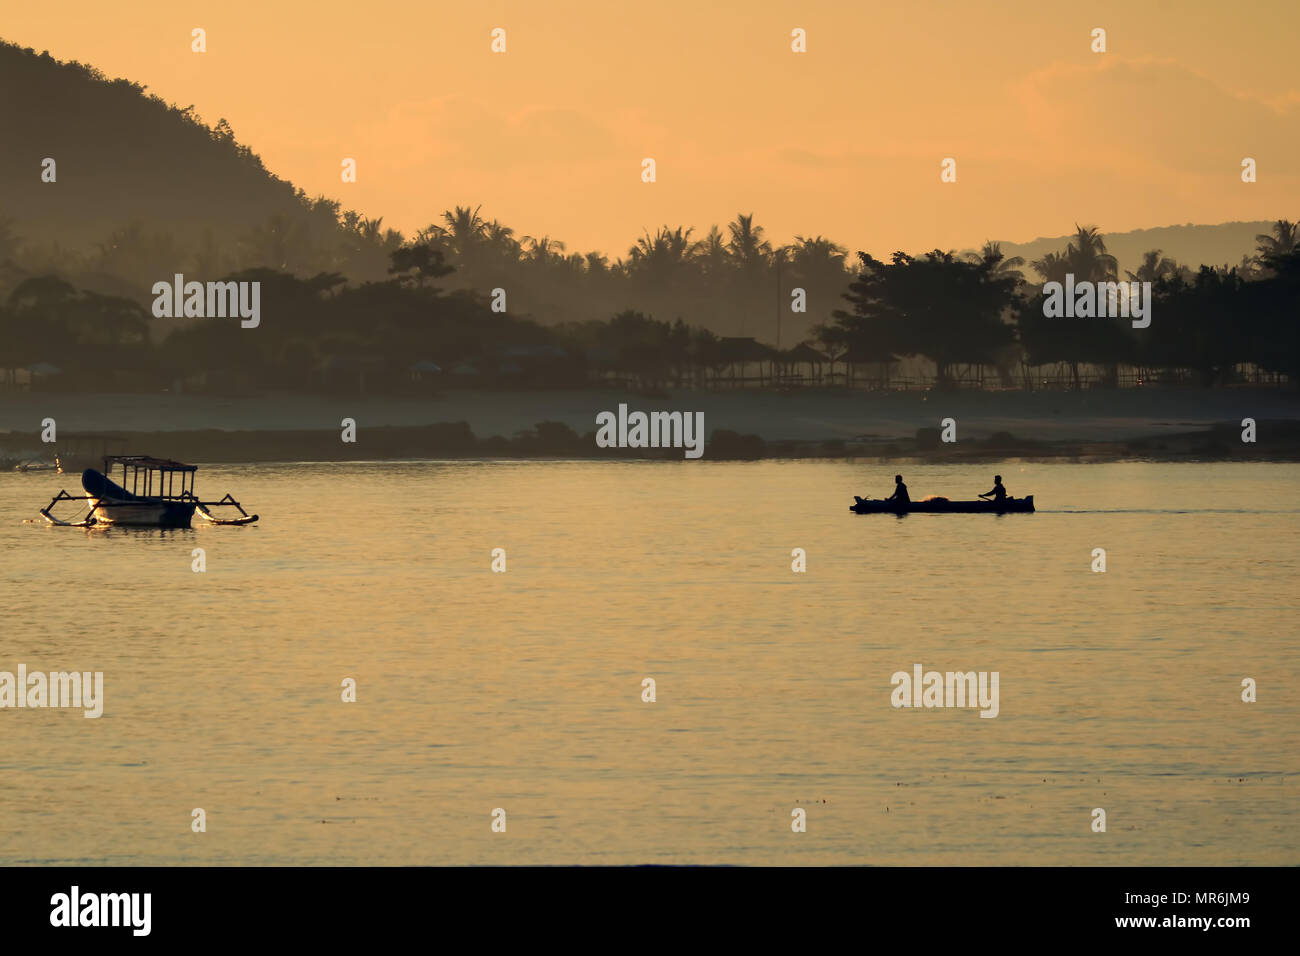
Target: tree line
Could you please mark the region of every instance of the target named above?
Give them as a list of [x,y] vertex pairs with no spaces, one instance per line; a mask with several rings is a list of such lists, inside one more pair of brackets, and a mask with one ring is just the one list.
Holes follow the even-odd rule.
[[[903,357],[920,356],[933,362],[937,387],[952,386],[957,365],[990,365],[1000,370],[1007,385],[1015,383],[1014,366],[1067,365],[1074,388],[1082,386],[1081,366],[1100,368],[1097,384],[1117,386],[1120,366],[1193,372],[1204,386],[1231,382],[1237,366],[1248,365],[1296,380],[1300,370],[1300,237],[1295,223],[1278,219],[1271,233],[1256,236],[1257,248],[1236,266],[1188,268],[1151,249],[1137,270],[1120,277],[1117,260],[1106,251],[1104,238],[1096,227],[1079,227],[1065,249],[1027,264],[1041,282],[1027,281],[1022,258],[1004,256],[996,242],[963,258],[937,249],[917,257],[899,252],[884,263],[863,252],[846,296],[851,308],[837,310],[832,321],[818,326],[813,337],[828,353],[856,362],[875,363],[885,385],[892,363]],[[1135,330],[1128,318],[1064,317],[1046,315],[1044,284],[1065,281],[1068,274],[1077,283],[1150,282],[1152,294],[1150,327]]]
[[[1061,364],[1080,388],[1083,368],[1099,369],[1098,384],[1116,385],[1121,366],[1190,370],[1206,385],[1230,382],[1235,367],[1246,364],[1295,379],[1300,370],[1296,323],[1300,308],[1300,240],[1295,223],[1280,219],[1238,266],[1186,268],[1152,249],[1127,280],[1152,282],[1154,322],[1137,331],[1126,320],[1045,317],[1042,284],[1072,274],[1076,281],[1118,281],[1119,267],[1096,227],[1079,227],[1065,249],[1029,263],[1004,256],[996,242],[965,256],[937,249],[917,256],[898,252],[883,262],[862,251],[850,269],[844,248],[818,235],[776,248],[747,213],[696,241],[689,229],[666,227],[640,238],[624,259],[570,255],[549,238],[515,237],[511,229],[459,206],[411,240],[366,224],[357,241],[384,255],[384,277],[357,282],[334,270],[296,275],[279,254],[267,253],[275,264],[224,273],[222,280],[261,282],[263,325],[252,331],[230,322],[201,320],[157,334],[159,323],[134,296],[78,288],[57,273],[19,275],[0,305],[0,370],[58,368],[83,387],[153,387],[182,379],[227,374],[258,388],[319,389],[369,373],[370,389],[424,388],[429,381],[538,385],[584,385],[610,378],[643,387],[703,385],[739,364],[794,362],[773,340],[746,342],[721,336],[654,304],[711,295],[729,308],[770,316],[780,290],[810,287],[823,317],[802,336],[830,365],[867,367],[884,388],[898,360],[919,356],[933,363],[933,385],[953,387],[963,364],[997,368],[1007,385],[1017,385],[1016,369]],[[545,289],[548,282],[568,291],[600,288],[608,305],[599,318],[565,318],[548,324],[520,308],[517,288]],[[0,255],[13,271],[13,234],[0,229]],[[493,289],[507,290],[509,308],[495,310]]]

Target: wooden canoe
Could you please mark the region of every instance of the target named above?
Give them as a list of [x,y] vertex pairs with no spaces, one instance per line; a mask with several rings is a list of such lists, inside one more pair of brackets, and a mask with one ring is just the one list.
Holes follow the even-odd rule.
[[1000,503],[990,500],[957,501],[942,498],[914,501],[901,505],[892,501],[865,499],[855,496],[855,504],[848,509],[858,514],[891,513],[895,514],[918,513],[1030,513],[1035,511],[1033,495],[1022,498],[1008,498]]

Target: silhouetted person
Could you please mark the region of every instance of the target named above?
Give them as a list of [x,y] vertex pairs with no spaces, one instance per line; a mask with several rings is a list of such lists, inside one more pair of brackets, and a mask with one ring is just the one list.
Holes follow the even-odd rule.
[[890,497],[884,500],[903,505],[911,503],[907,487],[904,483],[901,475],[896,475],[895,478],[896,487],[894,493]]
[[979,495],[980,498],[987,498],[992,496],[995,502],[1001,504],[1006,500],[1007,494],[1002,482],[1002,477],[996,474],[994,487],[989,492]]

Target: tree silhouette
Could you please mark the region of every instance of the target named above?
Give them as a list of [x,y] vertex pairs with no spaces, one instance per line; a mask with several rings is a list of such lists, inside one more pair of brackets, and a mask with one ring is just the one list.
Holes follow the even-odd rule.
[[1296,250],[1300,245],[1300,224],[1294,223],[1287,220],[1278,220],[1274,223],[1272,234],[1256,234],[1257,251],[1260,256],[1273,255],[1285,255]]
[[943,388],[954,384],[950,369],[956,363],[992,363],[998,352],[1015,339],[1013,330],[999,318],[1014,298],[1015,278],[995,275],[996,261],[966,262],[937,249],[919,258],[896,251],[887,265],[859,251],[860,270],[843,297],[854,305],[851,313],[841,310],[834,312],[854,359],[887,362],[897,355],[925,355],[936,365],[936,386]]
[[1114,256],[1108,254],[1104,240],[1097,227],[1079,227],[1076,223],[1076,233],[1075,240],[1067,245],[1065,257],[1076,281],[1113,281],[1117,278],[1118,264]]
[[388,270],[389,273],[398,275],[400,281],[414,281],[418,287],[423,288],[426,280],[439,278],[453,273],[455,268],[445,263],[442,251],[431,247],[428,243],[400,247],[392,251],[390,257],[392,264]]
[[728,224],[730,239],[726,247],[729,255],[744,272],[752,274],[765,264],[772,251],[770,243],[764,239],[764,229],[754,224],[754,217],[752,213],[747,215],[738,213],[736,220]]
[[1012,278],[1018,284],[1024,281],[1024,277],[1021,271],[1025,264],[1025,260],[1020,256],[1007,257],[1002,253],[1000,242],[986,241],[978,253],[968,253],[966,257],[968,261],[979,264],[987,264],[991,275],[1000,278]]
[[1143,282],[1156,282],[1179,274],[1180,267],[1175,260],[1162,257],[1162,250],[1154,249],[1144,253],[1142,262],[1136,272],[1126,271],[1129,280]]
[[[1131,337],[1113,318],[1051,317],[1044,315],[1044,296],[1041,292],[1019,306],[1016,318],[1020,340],[1032,365],[1065,362],[1070,370],[1073,388],[1081,388],[1081,363],[1096,363],[1105,366],[1104,382],[1117,386],[1119,364],[1133,357],[1135,345]],[[1085,282],[1113,282],[1117,280],[1118,262],[1106,249],[1105,242],[1097,227],[1079,227],[1076,223],[1076,235],[1063,252],[1050,252],[1030,264],[1045,282],[1065,283],[1068,275],[1073,275],[1075,284]]]
[[482,205],[473,208],[457,206],[452,210],[444,212],[443,217],[444,225],[441,229],[442,235],[451,251],[456,255],[463,258],[472,253],[484,236],[486,229],[486,222],[478,215]]
[[1256,235],[1256,254],[1252,263],[1261,271],[1272,272],[1274,263],[1300,249],[1300,224],[1279,218],[1274,224],[1271,233]]

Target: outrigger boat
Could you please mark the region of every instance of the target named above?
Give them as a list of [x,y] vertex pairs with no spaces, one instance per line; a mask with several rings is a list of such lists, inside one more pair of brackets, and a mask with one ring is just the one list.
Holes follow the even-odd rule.
[[[194,493],[195,465],[144,456],[106,456],[103,460],[104,472],[86,468],[82,474],[83,496],[73,496],[63,489],[40,513],[51,523],[62,526],[89,527],[97,524],[173,528],[189,528],[195,512],[212,524],[241,525],[257,522],[259,515],[249,513],[228,493],[218,501],[202,501]],[[90,509],[80,521],[64,521],[54,517],[50,510],[64,501],[87,501]],[[240,512],[240,517],[218,518],[209,509],[214,507],[233,507]],[[121,465],[122,485],[107,477],[117,465]]]
[[1009,497],[1001,502],[992,500],[956,501],[936,496],[903,504],[891,501],[866,499],[855,496],[855,504],[849,507],[850,511],[859,514],[888,513],[900,514],[911,513],[1017,513],[1034,512],[1033,495],[1018,499]]

